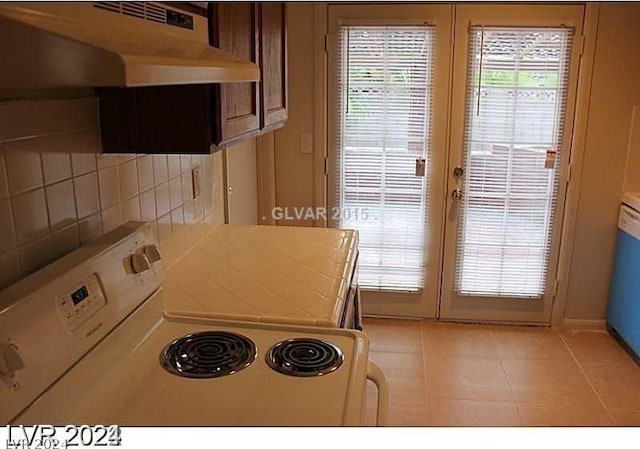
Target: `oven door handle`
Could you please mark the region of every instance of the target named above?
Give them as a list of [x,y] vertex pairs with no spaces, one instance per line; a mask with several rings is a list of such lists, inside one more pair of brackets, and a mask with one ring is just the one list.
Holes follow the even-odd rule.
[[377,426],[386,426],[388,418],[389,394],[388,383],[385,375],[381,368],[369,359],[367,370],[367,379],[371,380],[376,385],[378,392],[377,414],[376,423]]

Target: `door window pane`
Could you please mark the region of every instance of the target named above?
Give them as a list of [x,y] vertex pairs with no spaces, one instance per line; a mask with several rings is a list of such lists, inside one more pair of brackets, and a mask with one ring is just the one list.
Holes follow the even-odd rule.
[[461,204],[457,243],[456,290],[459,295],[475,296],[541,298],[545,292],[561,163],[561,151],[573,30],[566,28],[535,28],[471,27],[467,95],[467,113],[464,138],[465,196]]
[[428,157],[430,150],[433,49],[435,29],[429,25],[414,26],[341,26],[339,31],[338,60],[338,91],[339,119],[337,149],[339,226],[358,230],[360,234],[360,285],[367,289],[418,291],[424,283],[425,237],[428,197],[426,178],[416,176],[416,159],[426,158],[426,177],[430,168]]

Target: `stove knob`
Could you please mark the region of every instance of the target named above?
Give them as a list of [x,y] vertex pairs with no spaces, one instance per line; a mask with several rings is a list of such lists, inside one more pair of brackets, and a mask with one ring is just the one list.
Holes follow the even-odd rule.
[[143,247],[143,251],[147,258],[150,263],[152,264],[160,260],[161,260],[161,255],[157,246],[153,244],[149,244],[151,245],[146,245]]
[[150,265],[149,261],[145,255],[141,253],[137,253],[130,256],[130,261],[133,272],[137,274],[145,271],[150,269]]
[[24,363],[18,351],[18,349],[15,345],[8,343],[0,343],[0,376],[11,376],[17,371],[24,368]]

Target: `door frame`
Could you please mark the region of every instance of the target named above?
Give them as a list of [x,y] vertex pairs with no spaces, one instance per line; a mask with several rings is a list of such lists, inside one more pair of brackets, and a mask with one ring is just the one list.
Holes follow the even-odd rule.
[[566,303],[567,304],[571,266],[577,219],[585,151],[590,99],[600,10],[600,2],[588,2],[585,6],[583,29],[582,56],[579,66],[578,82],[576,98],[573,134],[572,138],[569,180],[565,200],[561,240],[558,261],[557,275],[558,285],[552,308],[551,326],[563,326]]
[[[336,4],[328,7],[328,54],[327,101],[328,111],[337,110],[337,93],[332,90],[336,84],[330,77],[338,73],[331,73],[331,67],[337,63],[337,41],[332,21],[333,16],[337,25],[343,23],[364,24],[385,23],[403,25],[413,24],[417,25],[430,24],[438,27],[434,50],[433,61],[437,68],[433,72],[433,112],[431,124],[431,139],[430,170],[428,178],[428,199],[426,209],[429,219],[425,237],[425,284],[420,293],[361,291],[364,314],[429,318],[436,318],[440,299],[440,278],[444,224],[444,203],[448,141],[451,68],[451,45],[453,34],[453,6],[449,4],[414,4],[394,5],[393,13],[389,14],[388,5],[368,5],[364,8],[357,4]],[[327,210],[332,210],[336,196],[335,175],[337,168],[336,151],[327,151]],[[337,114],[330,114],[327,123],[327,149],[331,148],[339,126]],[[331,8],[337,11],[335,16],[331,12]]]
[[[561,240],[557,268],[558,287],[552,305],[551,326],[559,326],[563,324],[565,308],[567,303],[569,282],[581,185],[591,90],[600,8],[600,3],[588,2],[575,4],[585,4],[583,27],[582,57],[579,63],[578,83],[575,104],[575,112],[570,159],[570,171],[562,216],[558,215],[562,222]],[[327,133],[328,97],[328,56],[327,51],[328,29],[328,2],[313,3],[314,25],[313,35],[314,43],[314,130],[314,177],[313,181],[314,201],[313,205],[317,208],[327,208],[328,191],[327,170],[328,137]],[[315,227],[327,227],[326,220],[319,219],[314,222]]]

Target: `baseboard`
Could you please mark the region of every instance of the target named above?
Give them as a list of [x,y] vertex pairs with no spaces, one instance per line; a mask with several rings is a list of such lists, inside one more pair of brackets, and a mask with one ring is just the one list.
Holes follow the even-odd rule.
[[582,319],[569,319],[565,318],[562,322],[562,328],[582,329],[606,330],[606,320],[602,319],[598,320]]
[[[503,322],[487,322],[469,321],[465,322],[460,320],[456,321],[440,320],[429,319],[418,317],[407,317],[401,316],[379,315],[362,313],[365,318],[392,319],[423,321],[437,321],[446,323],[459,322],[461,323],[476,324],[505,325],[516,326],[547,326],[549,325],[538,323],[525,323]],[[581,329],[602,330],[606,330],[606,320],[574,319],[563,319],[560,327],[570,329]]]
[[433,318],[413,317],[409,316],[395,315],[385,315],[366,313],[362,313],[363,318],[382,319],[406,320],[417,321],[435,321],[435,319]]

